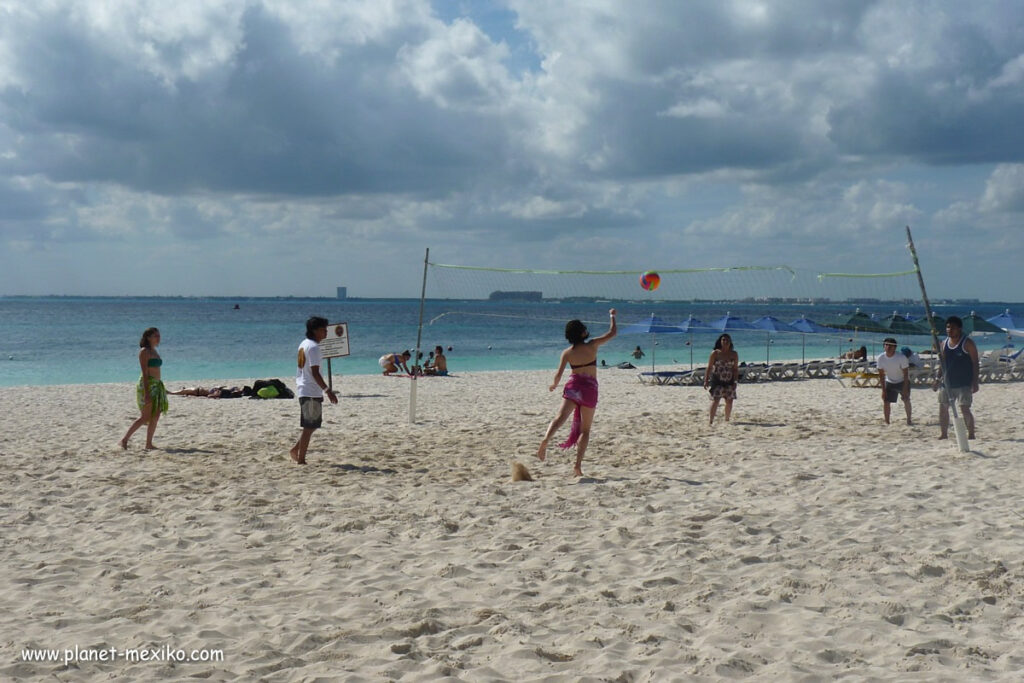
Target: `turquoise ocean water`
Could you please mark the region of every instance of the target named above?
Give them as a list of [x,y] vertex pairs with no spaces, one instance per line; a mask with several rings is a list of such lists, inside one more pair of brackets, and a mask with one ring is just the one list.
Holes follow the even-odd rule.
[[[161,329],[165,379],[170,387],[200,379],[251,379],[293,376],[294,351],[304,335],[304,322],[310,314],[349,324],[352,356],[332,360],[334,375],[378,373],[377,358],[387,352],[416,348],[419,300],[9,297],[0,299],[0,386],[133,382],[138,378],[137,343],[146,326]],[[827,306],[765,304],[656,302],[544,303],[431,300],[426,301],[421,347],[426,351],[439,344],[453,349],[447,353],[452,371],[555,369],[563,341],[564,322],[575,317],[590,322],[595,335],[606,330],[608,307],[617,307],[620,328],[654,313],[670,324],[678,324],[692,315],[707,322],[729,313],[750,320],[768,314],[789,322],[803,315],[818,320],[833,314],[851,312],[854,306],[838,303]],[[880,336],[838,331],[833,334],[811,335],[732,332],[742,361],[755,362],[834,356],[852,346],[866,345],[870,353],[880,352]],[[606,346],[599,357],[611,365],[627,360],[649,370],[653,344],[658,368],[688,367],[705,363],[716,335],[709,333],[685,334],[622,334]],[[1006,309],[1024,312],[1022,304],[981,303],[968,306],[935,306],[938,315],[967,315],[973,310],[986,319]],[[864,312],[888,315],[894,311],[922,315],[921,306],[883,304],[859,306]],[[975,336],[981,349],[1003,347],[1005,335]],[[899,342],[918,350],[930,347],[929,337],[901,337]],[[639,344],[648,355],[636,362],[628,354]]]

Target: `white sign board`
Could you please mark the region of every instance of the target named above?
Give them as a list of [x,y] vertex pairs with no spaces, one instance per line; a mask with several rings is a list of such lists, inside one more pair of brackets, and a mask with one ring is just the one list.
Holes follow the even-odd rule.
[[327,336],[324,340],[320,342],[321,355],[325,359],[350,355],[349,339],[347,323],[343,322],[341,323],[329,323],[327,327]]

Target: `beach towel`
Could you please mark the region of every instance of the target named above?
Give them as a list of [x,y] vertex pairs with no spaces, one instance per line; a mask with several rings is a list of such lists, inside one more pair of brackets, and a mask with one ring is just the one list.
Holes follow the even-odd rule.
[[570,400],[576,404],[568,440],[558,446],[566,450],[575,445],[581,434],[581,414],[580,407],[584,406],[595,409],[598,401],[598,382],[596,378],[587,375],[572,374],[566,384],[563,391],[563,398]]

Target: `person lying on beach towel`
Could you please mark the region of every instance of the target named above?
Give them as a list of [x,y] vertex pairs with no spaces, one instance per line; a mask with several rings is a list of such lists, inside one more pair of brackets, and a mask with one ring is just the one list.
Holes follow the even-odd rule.
[[203,387],[199,387],[187,388],[183,387],[177,391],[171,392],[167,394],[199,397],[214,398],[241,398],[244,394],[244,389],[239,387],[217,387],[208,389]]
[[[291,399],[295,397],[294,393],[280,380],[275,378],[267,380],[256,380],[253,384],[250,397],[251,399],[266,398],[282,398]],[[259,392],[263,390],[262,394]]]

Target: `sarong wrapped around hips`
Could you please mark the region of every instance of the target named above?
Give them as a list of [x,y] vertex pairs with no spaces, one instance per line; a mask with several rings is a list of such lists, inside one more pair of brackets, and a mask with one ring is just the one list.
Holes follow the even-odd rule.
[[162,381],[149,376],[147,384],[145,377],[141,377],[136,388],[136,399],[140,412],[145,406],[147,395],[152,404],[151,410],[153,415],[157,412],[167,413],[169,408],[167,393],[165,386]]
[[558,446],[565,449],[575,446],[581,434],[581,406],[595,409],[598,402],[598,382],[596,378],[588,375],[572,374],[566,383],[563,392],[562,396],[576,404],[568,440]]

